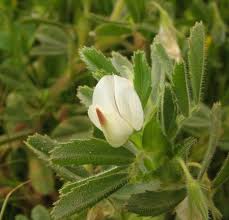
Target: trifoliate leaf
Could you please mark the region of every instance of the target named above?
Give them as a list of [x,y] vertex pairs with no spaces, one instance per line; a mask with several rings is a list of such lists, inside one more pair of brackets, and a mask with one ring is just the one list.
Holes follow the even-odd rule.
[[55,204],[55,206],[52,212],[53,219],[62,219],[75,213],[79,213],[87,208],[91,207],[98,202],[107,197],[119,189],[123,186],[128,182],[128,176],[127,172],[123,171],[119,171],[119,172],[99,178],[99,177],[90,180],[83,184],[71,189],[71,191],[65,194],[61,195],[59,200]]
[[105,141],[100,139],[91,139],[87,140],[75,140],[67,143],[59,144],[51,153],[51,158],[52,162],[61,165],[81,165],[85,164],[104,165],[123,165],[128,164],[133,162],[135,157],[130,151],[123,147],[114,148]]
[[39,159],[43,160],[47,166],[51,167],[56,173],[65,179],[69,180],[73,180],[80,179],[80,177],[73,172],[66,168],[62,166],[57,165],[50,162],[49,157],[49,151],[53,149],[54,147],[58,145],[58,143],[47,136],[43,136],[39,134],[34,134],[36,135],[31,136],[30,135],[25,143],[29,148],[30,149],[37,155]]
[[144,193],[136,194],[132,195],[128,202],[127,207],[128,211],[138,214],[142,216],[156,216],[167,212],[171,210],[180,202],[184,199],[186,192],[183,188],[179,190],[161,191],[156,192],[152,191],[148,191]]
[[102,52],[96,50],[95,48],[83,47],[80,51],[80,55],[82,60],[86,63],[88,69],[93,72],[98,70],[102,70],[108,73],[112,74],[117,72],[113,65],[112,64],[111,60],[105,57],[102,53]]

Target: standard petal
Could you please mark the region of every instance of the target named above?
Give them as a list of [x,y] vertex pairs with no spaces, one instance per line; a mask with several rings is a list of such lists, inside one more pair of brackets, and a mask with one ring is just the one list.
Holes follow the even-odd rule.
[[140,99],[139,98],[130,81],[124,78],[114,75],[114,79],[115,97],[115,101],[119,112],[122,118],[127,121],[127,123],[131,126],[136,130],[140,130],[142,128],[144,119],[144,115]]
[[118,111],[116,106],[114,94],[114,79],[113,75],[106,75],[100,79],[95,88],[93,94],[93,105],[97,105],[98,106],[104,111],[108,113],[111,113],[115,111],[117,112]]

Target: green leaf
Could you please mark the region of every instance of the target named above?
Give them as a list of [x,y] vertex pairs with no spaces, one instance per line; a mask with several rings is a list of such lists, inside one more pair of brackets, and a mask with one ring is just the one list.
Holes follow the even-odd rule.
[[68,180],[77,180],[81,178],[73,172],[66,168],[55,164],[51,163],[49,159],[49,151],[51,151],[54,147],[58,145],[58,143],[47,136],[43,136],[39,134],[34,134],[36,135],[31,136],[30,135],[25,143],[38,157],[39,158],[44,161],[46,165],[50,167],[59,175],[64,178]]
[[134,76],[133,73],[134,72],[132,63],[125,57],[120,54],[121,53],[116,52],[112,52],[112,63],[114,67],[115,67],[117,71],[121,76],[131,80],[132,81]]
[[119,36],[131,34],[132,32],[131,28],[126,25],[119,24],[115,23],[106,23],[108,24],[103,24],[97,27],[95,30],[96,35],[101,36]]
[[185,67],[184,62],[180,62],[175,64],[174,68],[172,82],[173,80],[173,89],[175,93],[177,100],[179,108],[182,114],[187,117],[189,116],[190,108],[190,96],[188,86],[187,76],[185,72]]
[[161,127],[165,135],[169,137],[171,139],[173,139],[176,134],[177,130],[176,118],[177,114],[177,110],[176,105],[175,105],[172,91],[170,85],[166,84],[164,91],[161,98],[160,118],[161,123]]
[[60,193],[61,195],[69,193],[71,190],[77,187],[84,185],[84,184],[90,182],[88,181],[94,180],[98,178],[103,178],[112,174],[114,174],[125,169],[125,165],[124,167],[114,167],[110,169],[104,171],[97,174],[75,182],[68,182],[61,188]]
[[217,188],[219,187],[229,179],[229,154],[228,154],[226,159],[224,160],[223,164],[213,181],[213,188]]
[[67,143],[59,144],[51,153],[51,158],[52,162],[62,165],[81,165],[85,164],[104,165],[123,165],[128,164],[133,162],[135,157],[130,151],[123,147],[115,148],[109,145],[106,141],[98,139],[90,139],[88,140],[75,140]]
[[196,23],[194,27],[191,30],[189,42],[189,50],[188,54],[189,68],[189,72],[191,80],[192,89],[194,102],[197,104],[201,101],[202,97],[204,79],[205,59],[205,31],[202,22],[198,23]]
[[49,212],[45,207],[41,205],[36,205],[38,206],[34,207],[31,213],[31,216],[32,220],[51,220],[51,216],[50,218]]
[[62,140],[62,141],[71,139],[82,138],[87,138],[93,135],[92,134],[93,129],[90,121],[87,116],[73,116],[75,117],[70,117],[63,121],[52,131],[51,136],[56,139],[58,140]]
[[108,72],[103,71],[105,70],[97,70],[93,72],[92,75],[95,79],[99,81],[102,77],[106,75],[110,75],[110,73]]
[[105,57],[101,52],[96,50],[95,48],[84,47],[80,50],[80,54],[81,58],[86,64],[89,70],[92,71],[102,70],[106,72],[111,74],[114,73],[118,73],[112,64],[111,60]]
[[160,189],[160,181],[155,179],[145,182],[137,183],[129,183],[125,186],[112,195],[111,194],[111,199],[116,199],[120,201],[126,202],[130,199],[131,195],[136,194],[143,193],[147,191],[156,191]]
[[179,189],[181,190],[167,191],[160,191],[156,192],[152,191],[147,191],[144,193],[137,194],[133,194],[129,200],[127,206],[128,211],[138,214],[142,216],[156,216],[166,212],[170,211],[184,199],[185,195],[185,190],[183,189]]
[[107,197],[125,185],[128,181],[128,173],[123,171],[119,171],[119,172],[103,177],[90,180],[84,184],[75,187],[71,189],[71,191],[67,193],[60,196],[60,200],[55,203],[55,206],[52,212],[53,219],[62,219],[75,213],[78,213],[94,205],[98,202]]
[[156,38],[155,40],[151,47],[151,58],[152,62],[154,62],[153,59],[157,59],[156,60],[160,66],[160,67],[165,75],[171,80],[172,79],[173,69],[173,64],[172,60],[169,57],[164,48],[159,42],[158,43]]
[[133,65],[134,73],[134,85],[137,92],[141,100],[143,107],[145,106],[148,100],[151,90],[151,77],[150,68],[148,64],[146,59],[145,54],[143,51],[139,51],[135,52],[133,57],[133,61],[134,67]]
[[137,23],[142,21],[145,15],[146,11],[145,12],[146,8],[146,4],[145,0],[140,0],[142,1],[136,0],[125,0],[126,5],[130,14],[135,22]]
[[30,146],[32,146],[31,150],[32,149],[34,153],[38,153],[39,156],[39,152],[42,152],[41,156],[38,158],[43,159],[42,155],[46,156],[44,155],[48,156],[50,151],[57,145],[57,142],[53,140],[46,135],[43,136],[39,134],[34,134],[36,135],[29,136],[26,143],[28,143],[30,148]]
[[161,44],[157,43],[155,40],[151,46],[151,73],[152,93],[152,101],[155,106],[159,105],[160,98],[162,91],[163,93],[165,82],[165,78],[167,74],[170,80],[171,77],[173,68],[172,63]]
[[50,168],[44,165],[40,160],[33,157],[30,157],[29,164],[29,178],[31,179],[31,183],[34,189],[38,192],[44,195],[46,195],[52,193],[54,190],[54,177],[52,172]]
[[93,89],[87,86],[79,86],[77,90],[77,97],[81,100],[79,101],[87,107],[89,107],[92,103],[92,101]]
[[159,123],[156,118],[157,117],[153,117],[146,125],[144,128],[142,140],[142,144],[144,149],[145,149],[152,159],[154,165],[154,169],[155,169],[161,165],[162,160],[167,152],[170,146],[169,142],[168,141],[164,135],[162,131]]

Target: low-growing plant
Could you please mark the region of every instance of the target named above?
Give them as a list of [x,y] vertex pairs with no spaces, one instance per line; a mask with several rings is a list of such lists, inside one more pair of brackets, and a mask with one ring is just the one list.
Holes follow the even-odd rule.
[[[95,176],[104,181],[102,174],[106,170],[109,177],[117,172],[121,182],[112,181],[113,185],[106,179],[109,190],[100,194],[104,184],[96,191],[94,179],[88,179],[85,187],[89,186],[96,194],[88,204],[89,189],[81,188],[76,193],[88,191],[79,198],[83,198],[84,204],[72,197],[76,214],[65,219],[99,220],[120,219],[130,220],[169,219],[206,218],[207,210],[210,218],[220,218],[220,214],[214,206],[219,209],[223,220],[229,219],[228,200],[229,193],[228,164],[229,137],[228,104],[229,97],[228,76],[228,44],[229,0],[193,0],[189,1],[175,0],[67,0],[41,1],[33,0],[0,0],[0,7],[0,181],[0,220],[53,219],[50,212],[54,201],[58,200],[58,189],[69,183],[74,183]],[[204,23],[206,36],[202,39],[203,32],[199,26],[191,38],[187,39],[191,26],[200,20]],[[25,141],[29,136],[36,133],[41,134],[31,138],[33,142],[31,147],[35,154],[26,146]],[[152,216],[164,212],[158,216],[143,217],[153,206],[156,210]],[[142,206],[132,206],[133,202],[141,199],[145,213],[140,213]],[[218,111],[221,116],[221,126],[213,117]],[[61,148],[57,150],[58,144],[69,146],[67,152]],[[174,202],[164,203],[167,197],[177,198]],[[196,50],[196,45],[203,45],[203,40],[205,45],[202,51]],[[212,107],[216,101],[221,103],[223,107]],[[156,206],[156,202],[164,207],[164,211]],[[77,144],[75,155],[71,152]],[[182,200],[184,193],[189,196]],[[218,140],[213,134],[220,136]],[[63,154],[67,158],[59,158]],[[77,98],[75,92],[78,86]]]
[[[163,216],[167,213],[174,215],[179,219],[199,219],[206,220],[211,217],[219,220],[222,216],[212,200],[217,190],[228,178],[228,157],[224,162],[215,178],[210,178],[207,172],[217,147],[221,143],[223,127],[222,122],[222,109],[221,104],[217,102],[210,109],[202,103],[204,91],[206,68],[206,40],[204,26],[200,21],[191,29],[188,41],[188,51],[182,53],[173,35],[167,35],[168,39],[172,39],[170,45],[164,44],[163,31],[156,36],[151,46],[151,55],[149,61],[143,51],[135,51],[130,61],[118,52],[113,52],[111,57],[107,57],[93,47],[83,47],[80,51],[80,56],[93,76],[98,82],[95,88],[80,86],[77,92],[77,96],[88,109],[88,115],[94,126],[93,134],[86,139],[71,139],[67,141],[58,141],[45,135],[35,134],[27,139],[26,144],[33,152],[60,176],[64,183],[59,192],[59,198],[55,203],[51,214],[54,219],[72,219],[83,219],[85,215],[89,216],[93,219],[135,219],[136,215],[143,216]],[[199,147],[198,137],[201,133],[206,135],[208,144],[204,147],[200,158],[196,159],[192,152]],[[136,19],[141,19],[140,15],[136,15]]]

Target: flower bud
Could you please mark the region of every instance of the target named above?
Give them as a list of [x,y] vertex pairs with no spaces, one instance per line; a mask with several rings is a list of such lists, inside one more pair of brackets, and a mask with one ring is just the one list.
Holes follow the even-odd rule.
[[181,54],[180,49],[177,43],[175,34],[171,27],[167,26],[162,24],[160,27],[159,32],[157,36],[157,38],[161,44],[162,44],[166,51],[169,57],[177,61],[179,61],[181,58]]

